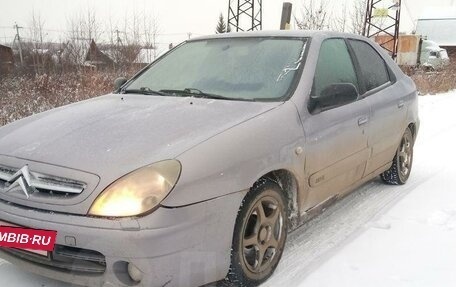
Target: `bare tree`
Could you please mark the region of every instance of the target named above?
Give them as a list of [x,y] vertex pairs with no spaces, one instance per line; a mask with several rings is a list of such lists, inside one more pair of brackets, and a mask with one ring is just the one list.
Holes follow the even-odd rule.
[[118,47],[120,54],[119,65],[124,66],[133,63],[141,49],[142,20],[141,20],[144,15],[135,10],[131,15],[126,14],[124,20],[123,26],[123,30],[121,34],[122,38],[121,40],[122,46]]
[[78,67],[84,64],[87,44],[90,40],[84,37],[85,34],[83,30],[82,25],[79,17],[75,17],[67,19],[68,33],[68,40],[64,43],[63,47],[63,51],[61,56],[62,66],[64,69],[70,66],[74,66]]
[[361,35],[363,32],[365,19],[366,15],[367,5],[368,0],[357,0],[354,5],[352,10],[350,12],[350,17],[352,21],[351,21],[349,30],[352,33]]
[[102,32],[101,25],[97,19],[96,12],[89,9],[87,9],[84,13],[75,15],[67,20],[68,22],[67,24],[69,28],[69,32],[68,36],[73,39],[80,39],[91,40],[93,39],[96,43],[100,39],[103,33]]
[[109,17],[109,21],[106,26],[106,34],[108,35],[109,41],[108,43],[110,52],[109,55],[113,61],[113,68],[117,67],[116,66],[118,56],[117,51],[117,47],[119,43],[120,39],[119,35],[120,31],[118,29],[117,25],[113,23],[112,18],[114,17]]
[[138,11],[134,10],[131,15],[126,14],[124,20],[124,25],[123,29],[124,33],[124,40],[125,44],[130,45],[140,45],[141,39],[141,22],[140,20],[143,16]]
[[32,61],[32,65],[36,74],[44,73],[45,67],[49,58],[47,54],[48,50],[48,45],[45,45],[44,40],[45,35],[44,32],[44,25],[45,23],[41,16],[41,14],[37,13],[33,10],[31,16],[29,24],[29,37],[31,41],[30,45],[28,45],[27,49]]
[[83,35],[84,38],[92,39],[97,42],[101,37],[102,35],[101,26],[97,19],[95,11],[91,11],[89,8],[85,13],[85,17],[81,17],[80,23],[81,23]]
[[[368,0],[356,0],[351,8],[343,3],[340,10],[339,8],[337,13],[331,13],[328,4],[329,4],[328,0],[304,0],[303,5],[302,16],[300,20],[295,17],[296,26],[300,29],[317,30],[329,29],[344,32],[349,32],[362,35],[363,32],[367,5]],[[385,18],[379,18],[374,20],[380,28],[384,23]]]
[[83,14],[76,14],[67,20],[68,34],[69,39],[64,46],[64,51],[62,54],[62,58],[63,66],[67,66],[69,65],[78,67],[79,70],[83,64],[84,64],[91,41],[98,42],[101,38],[103,33],[102,32],[101,25],[97,19],[97,15],[93,9],[88,8]]
[[[89,10],[83,14],[76,15],[68,19],[67,22],[69,32],[67,36],[70,40],[65,43],[64,53],[62,53],[63,62],[75,66],[83,66],[85,59],[85,55],[87,55],[87,47],[93,39],[104,55],[108,55],[113,62],[112,65],[115,68],[128,68],[134,61],[140,52],[142,48],[147,48],[147,62],[154,60],[157,56],[157,43],[160,29],[158,21],[156,17],[144,10],[135,10],[132,12],[125,12],[124,18],[119,20],[110,20],[104,27],[104,32],[97,20],[96,15],[93,11]],[[103,36],[106,41],[102,42]]]
[[156,16],[149,17],[146,15],[144,15],[143,19],[144,43],[144,47],[151,49],[153,49],[153,59],[147,59],[150,61],[155,60],[156,57],[158,52],[157,41],[158,34],[160,33],[160,27]]
[[298,29],[309,30],[321,30],[328,29],[330,25],[329,24],[328,4],[328,0],[313,1],[315,0],[304,0],[303,4],[302,15],[301,20],[294,17]]
[[349,23],[347,6],[344,3],[341,10],[341,13],[336,16],[332,17],[331,21],[330,22],[330,26],[331,30],[333,30],[341,32],[346,32],[348,29]]

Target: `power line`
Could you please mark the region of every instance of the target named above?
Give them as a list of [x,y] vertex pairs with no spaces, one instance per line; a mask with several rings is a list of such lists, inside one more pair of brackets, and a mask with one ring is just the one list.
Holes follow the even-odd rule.
[[[12,47],[18,48],[22,64],[24,63],[22,47],[23,43],[28,42],[37,42],[33,39],[20,36],[20,29],[25,29],[32,30],[32,27],[24,26],[19,26],[16,22],[14,26],[0,26],[0,29],[5,30],[11,30],[15,31],[14,37],[8,37],[5,35],[2,37],[5,44],[8,42],[8,39],[12,39]],[[133,33],[140,36],[140,42],[142,42],[144,36],[150,35],[154,35],[153,46],[169,45],[169,42],[162,41],[158,42],[154,39],[157,37],[167,38],[166,37],[182,38],[181,40],[189,39],[194,36],[200,36],[204,35],[200,33],[186,32],[156,33],[147,33]],[[110,34],[115,33],[115,42],[117,46],[123,45],[123,40],[125,40],[129,33],[125,31],[121,31],[117,28],[114,32],[108,29],[100,29],[100,38],[96,41],[102,43],[106,42],[105,36]],[[43,32],[56,32],[61,35],[54,35],[54,38],[59,37],[62,41],[62,34],[66,38],[70,38],[71,40],[70,34],[75,31],[68,29],[57,29],[41,28],[40,31]],[[54,40],[50,40],[49,42]],[[123,34],[124,36],[120,35]]]
[[[188,32],[177,32],[173,33],[158,33],[155,35],[160,36],[178,36],[180,35],[187,36]],[[56,29],[52,29],[44,28],[40,30],[44,31],[53,32],[68,33],[72,32],[72,30]],[[8,30],[12,29],[12,27],[4,26],[0,26],[0,29],[8,29]],[[195,35],[200,36],[205,34],[196,33],[192,33],[192,35]],[[31,27],[21,26],[21,28],[26,29],[32,29]],[[139,33],[139,35],[148,35],[148,33]],[[119,32],[125,33],[127,33],[123,31],[121,31]]]

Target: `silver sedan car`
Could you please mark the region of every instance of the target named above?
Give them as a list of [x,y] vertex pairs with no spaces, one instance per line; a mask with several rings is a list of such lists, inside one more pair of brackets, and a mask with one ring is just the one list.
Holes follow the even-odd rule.
[[0,225],[57,232],[53,251],[25,250],[21,248],[0,248],[0,257],[34,273],[85,286],[199,286],[223,280],[237,286],[257,286],[269,278],[280,261],[288,233],[349,191],[378,176],[387,184],[404,184],[411,173],[413,148],[419,125],[416,88],[413,82],[376,43],[360,36],[332,32],[280,31],[274,32],[232,33],[191,39],[173,49],[127,81],[117,81],[118,88],[114,93],[55,109],[20,120],[0,128]]

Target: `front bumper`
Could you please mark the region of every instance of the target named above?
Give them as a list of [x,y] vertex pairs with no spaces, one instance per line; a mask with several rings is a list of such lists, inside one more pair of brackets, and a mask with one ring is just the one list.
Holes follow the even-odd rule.
[[[161,207],[148,216],[134,219],[105,219],[54,213],[34,210],[17,206],[0,201],[0,220],[21,226],[39,229],[57,230],[56,244],[76,249],[91,250],[102,254],[105,258],[106,270],[97,274],[71,271],[30,261],[6,250],[0,250],[0,257],[31,272],[63,281],[84,286],[198,286],[223,279],[227,274],[230,263],[230,251],[236,215],[246,191],[235,193],[207,201],[183,207],[173,208]],[[127,272],[127,263],[133,263],[143,274],[143,278],[139,284],[132,280]]]

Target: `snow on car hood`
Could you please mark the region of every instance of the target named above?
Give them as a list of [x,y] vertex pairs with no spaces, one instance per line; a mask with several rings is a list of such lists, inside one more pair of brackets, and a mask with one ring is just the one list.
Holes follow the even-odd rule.
[[97,174],[102,178],[117,178],[137,168],[165,159],[173,158],[203,141],[240,123],[280,105],[280,103],[268,103],[172,97],[133,95],[108,95],[52,110],[15,122],[0,129],[0,154],[72,168]]

